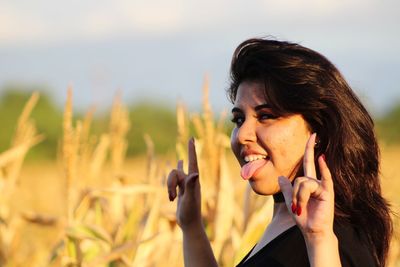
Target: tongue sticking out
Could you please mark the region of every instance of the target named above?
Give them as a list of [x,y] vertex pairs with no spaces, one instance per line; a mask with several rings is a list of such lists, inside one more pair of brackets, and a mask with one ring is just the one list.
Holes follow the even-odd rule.
[[247,180],[253,176],[256,171],[267,163],[267,161],[263,159],[259,159],[259,160],[252,161],[245,164],[241,169],[241,175],[243,179]]

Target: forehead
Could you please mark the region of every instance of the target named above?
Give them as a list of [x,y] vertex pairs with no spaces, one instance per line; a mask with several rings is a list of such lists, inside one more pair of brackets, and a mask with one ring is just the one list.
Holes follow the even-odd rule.
[[265,95],[265,87],[263,83],[257,82],[245,81],[240,84],[238,88],[235,100],[234,105],[238,107],[250,105],[250,106],[254,106],[263,104],[267,103],[267,101]]

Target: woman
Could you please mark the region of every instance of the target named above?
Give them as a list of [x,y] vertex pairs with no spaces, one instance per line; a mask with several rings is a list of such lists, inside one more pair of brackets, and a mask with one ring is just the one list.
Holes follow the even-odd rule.
[[[274,195],[274,209],[273,218],[260,240],[238,266],[364,266],[385,266],[392,229],[388,205],[381,195],[379,176],[379,151],[370,116],[337,69],[325,57],[314,51],[296,44],[264,39],[250,39],[239,45],[233,56],[231,67],[231,83],[228,93],[234,105],[232,114],[235,125],[231,138],[231,147],[242,168],[241,175],[258,195]],[[184,174],[181,161],[170,174],[168,180],[168,190],[171,201],[177,196],[175,187],[179,187],[177,218],[183,233],[185,266],[218,266],[201,222],[200,199],[200,188],[194,140],[189,141],[189,173]]]

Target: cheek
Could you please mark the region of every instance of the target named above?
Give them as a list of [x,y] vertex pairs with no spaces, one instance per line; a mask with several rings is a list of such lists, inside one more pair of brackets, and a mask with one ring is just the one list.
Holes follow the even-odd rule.
[[285,163],[290,165],[295,163],[302,157],[304,153],[305,143],[304,138],[299,138],[295,131],[287,129],[280,129],[279,134],[275,134],[275,136],[272,140],[270,147],[272,152],[277,160],[281,163],[282,159],[284,159]]
[[231,137],[231,148],[233,152],[237,158],[240,156],[240,148],[239,144],[237,140],[237,136],[238,130],[239,129],[235,128],[232,130]]

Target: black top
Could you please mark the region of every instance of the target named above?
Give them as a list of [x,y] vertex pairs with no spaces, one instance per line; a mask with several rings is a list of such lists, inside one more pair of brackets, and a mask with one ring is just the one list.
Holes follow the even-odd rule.
[[[293,226],[279,235],[247,260],[246,260],[250,254],[251,250],[236,267],[258,267],[262,266],[271,267],[310,267],[305,242],[302,234],[298,226]],[[379,266],[374,262],[372,255],[366,244],[366,238],[349,225],[340,225],[334,224],[334,231],[339,241],[339,250],[342,266],[343,267],[375,267]]]

